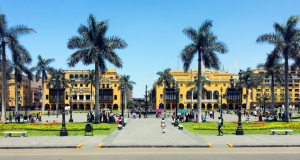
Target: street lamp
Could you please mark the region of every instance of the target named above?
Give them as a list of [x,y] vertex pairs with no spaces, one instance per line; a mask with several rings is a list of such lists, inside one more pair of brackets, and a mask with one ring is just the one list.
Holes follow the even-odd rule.
[[177,105],[178,101],[178,95],[179,91],[178,84],[176,81],[175,94],[176,92],[176,100],[175,105],[176,109],[175,114],[175,121],[174,126],[178,126],[178,122],[177,111],[177,107],[178,103]]
[[124,83],[121,84],[121,90],[122,94],[121,98],[122,96],[122,119],[123,117],[122,122],[122,126],[125,126],[124,119]]
[[69,122],[73,122],[72,113],[73,108],[72,101],[73,97],[72,94],[72,90],[75,82],[75,78],[70,78],[71,85],[72,87],[70,89],[69,96],[70,100],[69,98],[70,104],[70,112],[69,110],[70,114],[70,117]]
[[221,111],[220,116],[223,123],[222,110],[222,96],[223,98],[222,93],[223,89],[222,86],[220,90],[221,92],[221,102],[220,113]]
[[230,81],[231,88],[233,88],[234,82],[233,76],[232,78],[231,76]]
[[[243,135],[243,130],[241,124],[242,123],[241,120],[241,116],[242,100],[242,89],[243,89],[241,85],[239,85],[238,88],[238,92],[240,97],[239,100],[239,104],[238,119],[238,126],[236,131],[236,135]],[[242,79],[243,73],[241,69],[239,73],[238,72],[239,76],[239,80],[241,83],[241,77]]]
[[[62,108],[63,106],[62,111],[62,127],[60,131],[60,136],[68,136],[68,132],[65,126],[66,126],[65,121],[65,93],[63,90]],[[62,82],[63,88],[65,91],[65,83],[64,85],[65,79],[65,72],[63,72],[62,75]],[[60,85],[59,87],[61,87]]]

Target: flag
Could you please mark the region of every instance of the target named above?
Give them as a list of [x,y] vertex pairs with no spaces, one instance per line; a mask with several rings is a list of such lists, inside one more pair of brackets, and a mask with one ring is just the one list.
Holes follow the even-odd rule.
[[81,59],[81,62],[83,62],[83,59]]
[[6,54],[6,59],[9,60],[8,54],[7,56]]
[[234,68],[236,68],[236,61],[234,59]]
[[206,66],[205,65],[205,61],[203,59],[203,63],[204,69]]

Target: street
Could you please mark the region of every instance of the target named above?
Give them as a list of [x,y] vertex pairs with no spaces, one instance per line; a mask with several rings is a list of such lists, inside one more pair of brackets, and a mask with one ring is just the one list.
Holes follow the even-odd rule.
[[0,155],[1,159],[9,160],[32,159],[55,160],[71,160],[94,159],[128,159],[132,160],[137,159],[149,160],[154,159],[170,159],[174,160],[179,159],[215,159],[230,160],[241,159],[246,160],[261,159],[265,160],[286,159],[300,160],[300,152],[299,148],[292,148],[286,147],[284,148],[108,148],[86,149],[22,149],[0,150]]

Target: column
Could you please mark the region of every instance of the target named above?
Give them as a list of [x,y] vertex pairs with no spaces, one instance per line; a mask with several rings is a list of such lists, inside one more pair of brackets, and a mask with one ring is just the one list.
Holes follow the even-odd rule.
[[86,105],[84,103],[84,110],[86,110]]
[[[205,108],[206,111],[207,109],[207,104],[204,104]],[[201,106],[202,108],[202,103]]]

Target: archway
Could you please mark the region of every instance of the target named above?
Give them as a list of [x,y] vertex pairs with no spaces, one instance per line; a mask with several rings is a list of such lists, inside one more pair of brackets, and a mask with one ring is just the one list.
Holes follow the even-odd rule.
[[159,109],[164,109],[164,107],[163,103],[160,103],[159,105]]
[[166,108],[168,110],[170,110],[171,105],[169,104],[171,103],[167,103]]
[[187,91],[186,95],[186,99],[191,99],[191,91]]
[[212,99],[212,92],[210,91],[209,90],[206,94],[206,99]]
[[217,103],[216,103],[213,105],[213,109],[218,109],[219,107]]
[[77,110],[77,104],[73,104],[73,110]]
[[172,110],[175,110],[176,108],[176,104],[173,103],[172,106]]
[[90,110],[90,104],[86,104],[86,110]]
[[218,91],[215,91],[213,94],[213,99],[218,99],[217,94],[220,95]]
[[113,105],[109,104],[107,106],[108,109],[112,110],[112,106]]
[[206,104],[202,103],[201,108],[201,110],[205,110],[205,105]]
[[207,106],[207,110],[211,110],[212,108],[212,104],[208,103]]
[[189,102],[187,105],[187,108],[191,108],[191,104]]
[[100,109],[104,109],[105,107],[104,103],[103,105],[102,103],[100,106]]
[[80,104],[79,107],[80,110],[84,110],[84,105],[82,104]]
[[222,106],[222,109],[227,109],[227,104],[222,104],[221,108]]
[[118,105],[116,104],[113,105],[113,110],[118,110]]
[[56,105],[54,104],[51,105],[52,110],[56,110]]
[[183,109],[184,107],[184,106],[181,102],[179,105],[179,109]]
[[193,106],[193,109],[197,109],[197,104],[196,102]]
[[233,110],[234,108],[233,109],[233,104],[231,102],[229,105],[229,110]]
[[49,110],[48,109],[50,110],[50,105],[48,104],[45,105],[45,110]]
[[246,109],[244,108],[246,108],[246,104],[244,103],[242,106],[242,108]]
[[69,78],[74,78],[73,74],[70,74]]

